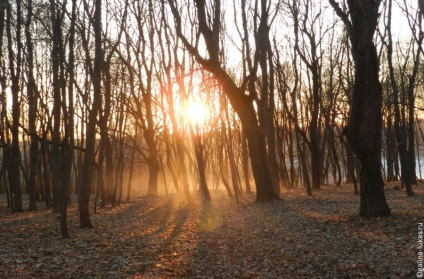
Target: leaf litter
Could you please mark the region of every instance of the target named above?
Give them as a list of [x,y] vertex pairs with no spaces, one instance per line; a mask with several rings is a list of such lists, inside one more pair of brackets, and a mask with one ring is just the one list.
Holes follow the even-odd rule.
[[68,218],[70,239],[61,239],[58,215],[46,210],[11,214],[6,210],[5,197],[1,196],[0,221],[0,278],[414,278],[417,271],[417,251],[418,223],[424,222],[424,186],[416,186],[417,197],[407,198],[390,183],[386,188],[387,199],[392,212],[390,217],[365,220],[358,216],[358,196],[353,195],[351,184],[340,187],[326,186],[309,198],[299,189],[282,192],[282,200],[260,204],[254,204],[254,194],[244,194],[239,204],[221,192],[212,192],[213,201],[204,205],[197,196],[195,205],[189,206],[182,195],[175,194],[154,199],[140,198],[113,208],[98,209],[98,214],[91,214],[94,229],[80,229],[77,206],[75,202],[69,207]]

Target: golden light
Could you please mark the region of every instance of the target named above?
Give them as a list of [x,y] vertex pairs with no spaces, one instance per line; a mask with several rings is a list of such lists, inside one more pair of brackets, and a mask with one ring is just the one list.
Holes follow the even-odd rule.
[[194,127],[201,127],[201,128],[205,125],[207,121],[210,116],[210,112],[209,109],[204,102],[197,100],[190,99],[187,103],[185,107],[184,116],[186,122]]

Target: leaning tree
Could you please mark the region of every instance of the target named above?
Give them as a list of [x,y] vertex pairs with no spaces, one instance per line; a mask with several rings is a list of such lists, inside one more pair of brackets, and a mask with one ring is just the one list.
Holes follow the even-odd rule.
[[[184,23],[180,9],[177,5],[178,1],[172,0],[168,0],[168,2],[175,20],[175,26],[177,35],[184,45],[186,49],[206,71],[210,72],[218,81],[241,122],[247,138],[250,154],[251,165],[257,192],[256,201],[261,202],[278,199],[278,195],[274,190],[268,161],[266,140],[263,134],[263,130],[259,123],[259,118],[254,105],[255,96],[246,93],[248,84],[255,81],[254,75],[250,75],[245,78],[241,85],[238,85],[225,68],[222,56],[223,47],[220,43],[221,33],[223,29],[221,6],[221,0],[215,0],[211,5],[207,5],[205,0],[195,0],[195,11],[192,11],[190,5],[184,8],[196,13],[197,18],[191,22],[193,28],[196,35],[196,42],[191,42],[184,32]],[[269,28],[267,17],[262,13],[259,20],[259,25],[266,29]],[[199,42],[200,35],[202,37],[206,47],[207,54],[203,55]],[[270,2],[263,0],[261,7],[269,11],[266,7]]]

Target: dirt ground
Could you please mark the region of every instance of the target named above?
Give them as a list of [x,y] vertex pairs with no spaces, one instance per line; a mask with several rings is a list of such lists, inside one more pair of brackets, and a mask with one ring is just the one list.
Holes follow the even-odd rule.
[[418,224],[424,222],[424,186],[415,187],[416,197],[406,198],[403,191],[395,190],[395,185],[386,185],[387,200],[392,211],[391,217],[365,220],[358,217],[359,198],[353,194],[351,184],[340,187],[325,186],[311,197],[307,197],[302,189],[282,192],[282,200],[264,204],[254,204],[254,195],[243,194],[240,205],[223,193],[212,192],[212,203],[202,204],[200,199],[196,197],[196,205],[188,206],[183,196],[177,195],[165,196],[155,199],[140,198],[115,208],[98,209],[98,214],[91,214],[94,229],[79,229],[77,209],[75,199],[69,210],[69,227],[70,239],[61,239],[58,215],[45,210],[43,203],[38,204],[40,211],[12,214],[6,209],[5,196],[0,197],[0,278],[416,278],[418,251]]

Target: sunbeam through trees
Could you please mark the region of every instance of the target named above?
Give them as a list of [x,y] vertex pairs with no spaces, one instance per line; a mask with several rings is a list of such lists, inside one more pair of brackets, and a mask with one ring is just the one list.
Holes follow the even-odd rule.
[[[0,235],[0,277],[21,278],[53,277],[168,278],[213,276],[251,278],[312,278],[318,268],[314,262],[300,267],[294,260],[304,248],[300,243],[305,238],[335,238],[330,253],[339,253],[343,240],[355,242],[362,251],[350,250],[339,263],[329,255],[310,250],[324,263],[316,277],[384,277],[407,278],[420,275],[419,247],[411,248],[416,242],[416,226],[424,220],[423,181],[424,122],[423,13],[421,0],[300,0],[212,0],[120,0],[0,0]],[[147,260],[122,259],[111,273],[61,273],[46,267],[47,263],[32,263],[18,259],[13,238],[26,236],[24,228],[33,232],[27,239],[58,239],[60,234],[67,246],[47,252],[44,244],[36,243],[35,256],[58,252],[58,257],[76,256],[76,247],[98,245],[99,253],[111,245],[136,245]],[[366,252],[367,243],[385,246],[384,241],[393,243],[392,251],[376,248],[371,254],[398,252],[403,267],[386,273],[359,260]],[[212,268],[208,273],[189,264],[204,265],[201,255],[207,255]],[[270,263],[256,263],[249,253],[257,253]],[[121,237],[144,239],[123,241],[116,230],[127,228]],[[252,251],[238,241],[256,243]],[[277,243],[274,250],[269,247],[273,234]],[[117,221],[118,216],[129,218],[127,222]],[[338,233],[330,234],[327,228],[336,229]],[[106,227],[117,242],[113,244]],[[88,235],[97,239],[90,245]],[[404,236],[401,240],[393,237],[397,233]],[[45,267],[47,274],[36,274]],[[311,220],[311,232],[305,225]],[[263,242],[265,251],[256,245]],[[15,245],[28,245],[20,240]],[[181,251],[168,250],[177,246]],[[88,230],[75,230],[75,226]]]

